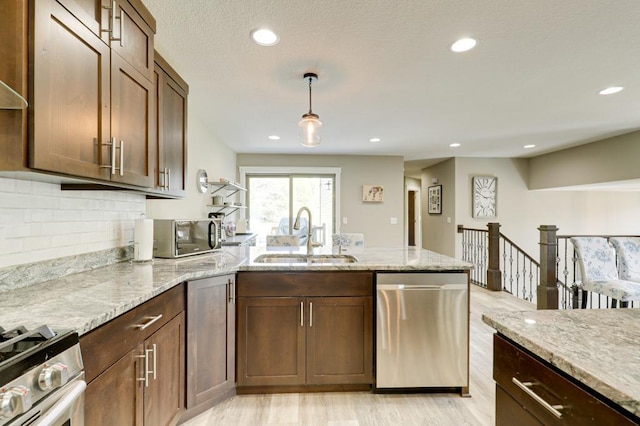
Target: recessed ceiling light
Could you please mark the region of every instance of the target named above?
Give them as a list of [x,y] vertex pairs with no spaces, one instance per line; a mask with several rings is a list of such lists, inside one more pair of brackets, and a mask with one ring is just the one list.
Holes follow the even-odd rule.
[[477,42],[475,39],[471,38],[462,38],[453,43],[451,47],[451,51],[459,53],[460,52],[464,52],[472,49],[476,46]]
[[533,144],[527,144],[529,145],[525,145],[524,148],[526,149],[530,149],[535,147],[535,145]]
[[372,138],[368,141],[373,142],[379,142],[382,140],[379,138]]
[[456,147],[458,147],[462,145],[459,143],[452,143],[448,146],[455,148]]
[[279,36],[272,31],[268,29],[263,28],[261,29],[254,29],[250,34],[253,41],[259,45],[264,46],[273,46],[279,42]]
[[604,95],[608,95],[617,93],[623,90],[623,87],[619,86],[612,86],[614,87],[609,87],[602,90],[598,92],[599,94]]
[[277,135],[272,135],[267,137],[269,138],[267,139],[274,140],[280,140],[280,137]]

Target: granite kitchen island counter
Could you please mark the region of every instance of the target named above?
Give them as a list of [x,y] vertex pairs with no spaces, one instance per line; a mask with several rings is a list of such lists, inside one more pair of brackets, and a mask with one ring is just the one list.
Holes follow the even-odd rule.
[[[261,254],[274,252],[258,247],[229,247],[218,253],[198,255],[179,259],[154,259],[153,263],[137,263],[123,262],[18,288],[0,292],[0,324],[6,329],[22,325],[30,329],[46,323],[54,329],[75,329],[82,335],[175,286],[185,281],[235,273],[239,270],[297,270],[418,270],[425,271],[470,270],[471,264],[426,250],[411,248],[368,248],[356,254],[360,262],[350,264],[292,265],[255,263],[251,261]],[[315,251],[319,253],[329,253],[330,249]],[[305,253],[304,248],[295,252]]]
[[569,376],[610,400],[633,415],[640,416],[640,328],[640,309],[592,309],[590,310],[549,310],[518,312],[491,312],[483,314],[483,321],[496,329],[498,333],[516,343]]

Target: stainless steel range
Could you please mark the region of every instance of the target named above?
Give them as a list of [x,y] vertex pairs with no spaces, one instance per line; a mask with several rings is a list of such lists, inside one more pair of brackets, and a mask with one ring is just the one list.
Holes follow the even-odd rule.
[[0,426],[10,425],[15,426],[84,426],[84,391],[86,387],[78,335],[76,332],[55,332],[45,325],[30,331],[23,327],[6,331],[0,326]]

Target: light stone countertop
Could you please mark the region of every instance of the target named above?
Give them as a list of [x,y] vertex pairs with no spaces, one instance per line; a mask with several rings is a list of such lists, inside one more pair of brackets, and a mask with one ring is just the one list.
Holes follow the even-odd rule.
[[[471,264],[426,250],[401,248],[364,249],[363,253],[353,253],[360,259],[359,263],[334,265],[280,264],[257,264],[250,261],[261,254],[274,252],[258,247],[227,247],[220,252],[192,256],[179,259],[154,259],[153,263],[137,263],[123,262],[19,288],[0,292],[0,325],[6,329],[22,325],[30,329],[46,323],[54,329],[75,329],[82,335],[171,288],[185,281],[235,273],[239,270],[245,271],[260,270],[406,270],[440,271],[449,270],[467,270],[471,268]],[[293,253],[306,253],[304,248]]]
[[547,362],[611,400],[636,416],[640,416],[640,309],[588,309],[586,310],[549,310],[514,312],[488,312],[483,314],[483,321],[511,340],[519,344]]

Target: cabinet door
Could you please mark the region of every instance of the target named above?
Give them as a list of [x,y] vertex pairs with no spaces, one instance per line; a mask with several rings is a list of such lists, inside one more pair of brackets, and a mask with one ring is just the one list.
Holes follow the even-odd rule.
[[[148,25],[150,24],[155,28],[155,21],[141,3],[138,6],[139,10],[135,9],[128,0],[115,0],[116,10],[116,20],[110,24],[113,28],[113,38],[110,42],[111,48],[115,52],[136,69],[151,83],[153,79],[154,53],[154,29]],[[141,14],[152,22],[148,23],[142,18]]]
[[[161,64],[156,64],[155,71],[156,80],[157,136],[156,188],[172,195],[181,196],[186,196],[187,146],[187,86],[173,70],[160,58],[156,56],[156,60],[161,60]],[[184,84],[179,84],[177,80]]]
[[304,298],[275,297],[273,298],[238,298],[238,358],[237,375],[238,386],[289,385],[305,384],[305,351]]
[[190,408],[224,394],[235,386],[235,325],[234,276],[224,276],[187,282],[187,299],[187,407]]
[[372,297],[315,297],[308,298],[307,339],[307,384],[350,384],[373,383],[373,342]]
[[155,101],[153,94],[153,84],[138,71],[116,54],[112,54],[111,94],[112,114],[112,121],[111,132],[116,144],[115,157],[110,159],[117,165],[117,171],[112,177],[113,181],[121,182],[139,186],[153,187],[153,165],[155,158],[152,142]]
[[30,107],[32,114],[29,121],[29,165],[34,168],[83,177],[109,179],[108,168],[100,167],[109,158],[103,159],[110,151],[103,144],[109,141],[110,105],[110,50],[102,41],[55,0],[40,0],[34,3],[34,35],[30,53],[33,60],[32,79],[30,83]]
[[[108,35],[108,26],[103,26],[103,24],[107,25],[109,16],[109,11],[106,7],[110,7],[111,1],[107,0],[56,0],[59,2],[98,37],[102,37],[106,32]],[[102,6],[101,2],[105,2],[105,7]],[[103,40],[108,44],[108,39]]]
[[185,368],[184,357],[184,313],[180,313],[145,341],[144,345],[147,356],[147,380],[144,391],[144,425],[164,426],[173,423],[184,407],[184,372]]
[[85,424],[99,426],[103,425],[143,426],[143,401],[144,383],[140,379],[144,373],[143,345],[139,346],[127,354],[97,377],[87,386],[85,394]]

